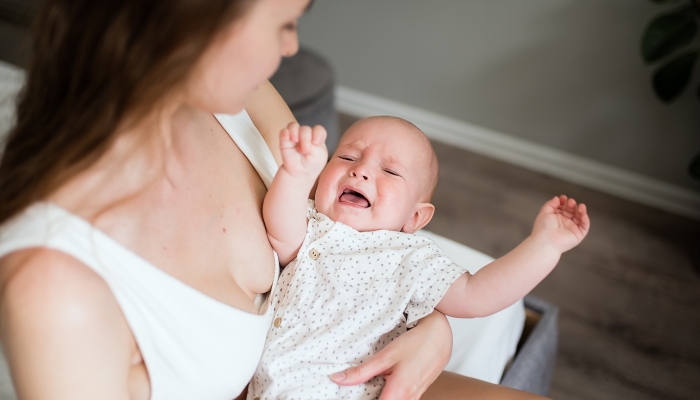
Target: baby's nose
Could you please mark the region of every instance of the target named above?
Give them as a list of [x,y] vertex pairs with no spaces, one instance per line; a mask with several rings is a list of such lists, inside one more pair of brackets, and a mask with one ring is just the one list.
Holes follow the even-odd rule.
[[358,174],[356,172],[352,171],[350,173],[351,178],[352,177],[357,177],[359,176],[363,178],[363,180],[368,180],[369,178],[369,176],[365,174],[362,173]]

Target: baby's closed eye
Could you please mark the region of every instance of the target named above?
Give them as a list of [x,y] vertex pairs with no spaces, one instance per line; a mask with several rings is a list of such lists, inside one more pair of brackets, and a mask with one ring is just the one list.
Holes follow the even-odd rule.
[[396,176],[401,176],[400,174],[392,170],[388,169],[384,168],[386,169],[382,169],[385,170],[383,171],[391,175]]

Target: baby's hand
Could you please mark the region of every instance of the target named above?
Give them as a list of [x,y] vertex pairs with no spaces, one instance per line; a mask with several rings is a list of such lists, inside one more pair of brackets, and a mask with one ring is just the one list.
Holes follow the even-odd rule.
[[293,122],[280,132],[280,145],[283,162],[283,168],[291,175],[295,177],[302,178],[306,177],[316,179],[327,163],[328,153],[325,143],[327,132],[322,126],[317,125],[312,128],[308,126],[300,126],[297,122]]
[[535,221],[532,233],[533,236],[543,235],[553,246],[557,250],[561,253],[569,250],[579,244],[587,234],[590,226],[590,220],[586,210],[586,206],[582,203],[577,205],[576,201],[572,198],[568,200],[566,195],[561,195],[550,200],[543,206]]

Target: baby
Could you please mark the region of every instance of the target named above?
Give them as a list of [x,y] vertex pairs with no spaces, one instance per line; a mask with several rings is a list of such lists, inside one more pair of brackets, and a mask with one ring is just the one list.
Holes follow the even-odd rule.
[[[270,241],[283,266],[289,264],[282,272],[274,296],[275,314],[262,359],[249,388],[249,399],[317,399],[378,398],[384,380],[379,376],[362,385],[342,387],[333,382],[328,376],[363,362],[435,309],[449,316],[470,318],[487,316],[507,307],[528,293],[554,268],[562,253],[576,246],[588,234],[589,220],[585,206],[563,196],[552,198],[540,210],[530,236],[512,251],[472,275],[446,257],[429,239],[412,234],[430,222],[435,208],[429,202],[437,181],[438,163],[430,142],[418,128],[404,120],[392,117],[373,117],[361,120],[347,130],[331,160],[326,165],[325,130],[319,126],[312,128],[292,123],[280,135],[283,164],[274,179],[263,205],[263,214]],[[314,201],[306,199],[318,177]]]

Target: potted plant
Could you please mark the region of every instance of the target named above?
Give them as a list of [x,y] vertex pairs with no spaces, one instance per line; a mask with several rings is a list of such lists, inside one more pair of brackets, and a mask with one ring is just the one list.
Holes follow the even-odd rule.
[[[648,64],[660,63],[653,73],[652,78],[652,83],[655,94],[663,102],[669,104],[678,98],[692,82],[693,72],[697,59],[700,54],[700,49],[694,42],[698,29],[698,19],[700,19],[700,3],[696,0],[650,0],[654,3],[675,6],[656,17],[648,24],[642,38],[641,53],[643,60]],[[689,166],[690,175],[700,181],[700,152],[693,157]],[[700,101],[700,82],[695,87],[695,93]]]
[[[652,73],[652,83],[655,94],[663,102],[669,104],[679,97],[687,87],[692,86],[694,68],[700,52],[700,48],[695,42],[698,29],[698,20],[700,16],[700,3],[696,0],[649,0],[654,3],[665,5],[670,5],[674,7],[653,18],[644,31],[641,44],[641,54],[645,63],[650,64],[660,63]],[[700,180],[700,151],[691,160],[688,170],[693,178]],[[700,272],[700,245],[696,245],[692,250],[693,261],[696,268]],[[700,83],[695,83],[695,95],[700,101]]]

